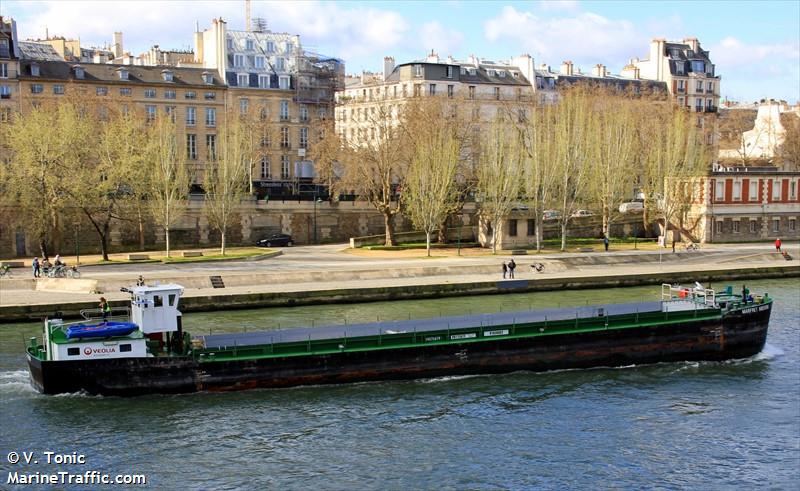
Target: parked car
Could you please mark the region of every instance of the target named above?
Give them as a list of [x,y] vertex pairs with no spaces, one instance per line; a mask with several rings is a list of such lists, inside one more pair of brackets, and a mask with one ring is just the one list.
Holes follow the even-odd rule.
[[549,221],[556,220],[560,218],[561,218],[561,212],[557,210],[545,210],[543,213],[542,219],[545,221]]
[[291,235],[285,234],[273,234],[257,241],[255,245],[262,247],[285,246],[291,247],[293,244],[293,240]]
[[641,202],[636,201],[623,203],[619,206],[619,213],[634,213],[643,212],[644,208],[644,204]]
[[592,211],[580,209],[582,210],[578,210],[571,214],[572,219],[573,218],[584,217],[589,217],[594,215],[595,214],[591,212]]

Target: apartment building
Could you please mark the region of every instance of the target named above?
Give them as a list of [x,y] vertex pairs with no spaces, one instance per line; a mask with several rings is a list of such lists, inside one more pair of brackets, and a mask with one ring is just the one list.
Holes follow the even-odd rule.
[[487,124],[508,111],[525,111],[514,103],[522,101],[528,102],[532,100],[535,89],[519,66],[508,63],[499,63],[472,57],[466,61],[457,61],[451,58],[441,59],[434,52],[425,59],[396,65],[393,57],[385,57],[383,74],[364,74],[358,79],[350,78],[344,89],[336,93],[336,130],[343,139],[354,144],[360,144],[375,137],[375,118],[385,115],[396,120],[404,104],[412,97],[427,96],[442,96],[454,101],[453,110],[457,110],[478,125]]
[[713,113],[717,111],[719,102],[721,77],[715,72],[715,66],[711,61],[709,51],[703,50],[697,38],[687,38],[680,42],[669,42],[662,38],[651,40],[648,58],[640,60],[636,58],[623,70],[623,74],[628,73],[635,77],[666,82],[674,101],[678,105],[699,113]]
[[324,122],[333,115],[334,92],[343,83],[344,63],[340,60],[303,50],[299,35],[269,31],[262,24],[245,31],[228,29],[225,20],[214,19],[210,28],[195,34],[195,63],[216,72],[227,84],[227,103],[243,114],[249,114],[260,121],[264,130],[261,146],[263,150],[257,168],[251,171],[254,187],[260,196],[267,195],[295,194],[311,184],[315,175],[313,163],[309,158],[309,148],[318,137]]
[[148,118],[154,118],[159,114],[171,115],[183,135],[187,159],[195,177],[195,185],[202,186],[205,168],[213,160],[217,142],[218,126],[224,122],[225,102],[225,84],[214,71],[192,68],[136,66],[33,60],[25,59],[20,62],[20,110],[24,112],[33,106],[47,101],[93,99],[122,107],[139,107]]
[[18,78],[20,53],[17,38],[15,20],[0,16],[0,123],[8,122],[19,106],[19,83]]

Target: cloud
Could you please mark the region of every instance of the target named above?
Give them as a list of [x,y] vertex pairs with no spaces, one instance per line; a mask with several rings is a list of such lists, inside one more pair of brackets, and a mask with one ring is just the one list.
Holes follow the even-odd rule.
[[738,69],[762,66],[761,62],[793,62],[796,67],[800,62],[800,44],[796,43],[770,44],[748,44],[733,36],[728,36],[710,48],[712,60],[718,65],[729,69],[734,68]]
[[540,0],[538,3],[539,10],[544,11],[561,11],[574,12],[580,10],[580,3],[576,0]]
[[439,22],[433,21],[424,24],[420,30],[420,42],[421,46],[425,52],[432,49],[437,52],[442,56],[446,56],[452,54],[463,45],[464,38],[463,34],[457,30],[444,28]]
[[[125,1],[103,2],[81,1],[4,2],[3,11],[17,19],[20,37],[44,37],[46,28],[51,35],[62,35],[69,38],[80,37],[83,45],[110,43],[113,31],[123,31],[125,48],[136,54],[147,49],[154,43],[166,48],[193,47],[193,32],[198,21],[201,31],[209,26],[212,19],[221,17],[228,22],[228,29],[244,29],[244,2],[235,1],[217,2],[200,0],[189,3],[181,1],[147,1]],[[409,23],[399,13],[365,4],[342,6],[332,2],[308,1],[304,2],[252,2],[252,17],[264,17],[271,30],[299,34],[304,45],[331,55],[344,58],[374,54],[383,54],[387,49],[400,45],[409,29]]]
[[491,42],[507,42],[543,59],[539,61],[555,64],[567,59],[580,63],[590,63],[623,64],[627,59],[640,54],[647,49],[647,39],[636,31],[632,22],[625,20],[614,20],[589,12],[578,12],[573,16],[551,17],[541,17],[531,12],[519,11],[511,6],[505,6],[499,15],[486,21],[484,25],[485,37]]

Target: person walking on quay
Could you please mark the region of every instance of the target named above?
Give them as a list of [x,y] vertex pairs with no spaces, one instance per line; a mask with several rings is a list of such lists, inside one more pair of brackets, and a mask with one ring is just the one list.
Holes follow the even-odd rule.
[[502,265],[502,269],[503,279],[506,279],[508,268],[505,262],[503,262]]
[[516,267],[515,260],[514,262],[513,257],[509,262],[508,266],[509,278],[513,279],[514,277],[514,271]]
[[100,300],[99,308],[101,309],[103,322],[107,322],[108,318],[109,317],[111,313],[111,309],[110,305],[107,300],[103,297],[101,295]]
[[34,278],[36,278],[40,277],[41,273],[41,269],[40,264],[38,257],[35,257],[32,262],[32,269]]
[[139,275],[136,284],[137,287],[145,286],[145,283],[142,275]]
[[781,239],[779,238],[777,238],[775,242],[775,247],[777,252],[781,252],[781,244],[782,246]]
[[605,235],[603,239],[603,241],[605,252],[608,252],[609,248],[609,240],[607,235]]

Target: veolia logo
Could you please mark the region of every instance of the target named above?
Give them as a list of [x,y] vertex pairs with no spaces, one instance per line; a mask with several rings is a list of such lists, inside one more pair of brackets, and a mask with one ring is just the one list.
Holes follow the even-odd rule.
[[88,356],[92,354],[92,350],[91,347],[85,347],[84,349],[84,353],[87,357]]

